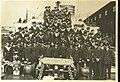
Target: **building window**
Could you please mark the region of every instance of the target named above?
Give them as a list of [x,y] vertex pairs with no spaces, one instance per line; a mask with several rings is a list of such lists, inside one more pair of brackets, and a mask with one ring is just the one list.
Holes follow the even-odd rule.
[[116,11],[116,7],[114,5],[113,10],[114,13]]
[[108,11],[106,9],[105,13],[105,17],[107,15]]
[[96,17],[93,19],[96,20]]
[[99,14],[99,18],[101,18],[101,14]]
[[91,21],[92,23],[92,18]]

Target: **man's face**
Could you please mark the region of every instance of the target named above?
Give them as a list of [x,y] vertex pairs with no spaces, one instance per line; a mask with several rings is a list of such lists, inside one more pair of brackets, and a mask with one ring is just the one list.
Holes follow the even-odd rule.
[[74,27],[75,31],[77,28],[75,25]]
[[22,45],[25,43],[21,42],[21,46]]
[[20,32],[23,30],[19,29],[19,33]]
[[53,9],[57,11],[59,9],[56,7]]
[[29,44],[30,47],[32,44]]
[[20,46],[20,43],[18,43],[17,46]]
[[20,35],[15,35],[16,38],[20,37],[18,36]]
[[107,50],[106,46],[104,44],[103,48],[104,46],[104,50]]
[[32,33],[32,30],[29,30],[29,33]]
[[10,46],[9,42],[8,44],[7,42],[7,46]]
[[44,47],[44,44],[42,42],[41,46]]
[[78,47],[76,45],[75,50],[78,50]]
[[32,25],[34,26],[35,27],[36,27],[36,23]]
[[55,48],[58,48],[58,45],[55,45]]
[[67,7],[63,10],[66,12],[68,11]]
[[106,50],[109,50],[109,48],[110,47],[106,46]]
[[62,47],[65,47],[65,44],[62,43]]
[[50,48],[50,45],[47,45],[47,48]]
[[56,29],[56,33],[60,32],[58,31],[60,30]]
[[13,42],[11,42],[11,45],[13,45]]
[[28,46],[26,45],[28,44],[24,43],[24,47]]
[[25,31],[25,34],[28,34],[28,31]]
[[22,30],[22,34],[25,34],[24,30],[23,32]]
[[101,49],[99,45],[98,48],[99,51]]
[[32,25],[35,27],[36,27],[36,23],[35,21]]
[[102,51],[104,48],[102,45],[101,47]]
[[52,8],[48,7],[48,11],[52,10],[50,9]]
[[70,46],[71,50],[73,48],[71,44]]
[[94,47],[97,48],[96,44]]
[[36,43],[34,43],[33,46],[36,47]]

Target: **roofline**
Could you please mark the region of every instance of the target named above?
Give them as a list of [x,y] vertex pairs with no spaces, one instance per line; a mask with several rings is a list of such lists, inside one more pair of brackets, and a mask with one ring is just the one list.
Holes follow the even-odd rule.
[[103,9],[111,3],[116,1],[112,1],[108,3],[102,7],[98,10],[96,11],[88,17],[83,20],[84,22],[86,20],[93,15],[98,12],[98,11]]

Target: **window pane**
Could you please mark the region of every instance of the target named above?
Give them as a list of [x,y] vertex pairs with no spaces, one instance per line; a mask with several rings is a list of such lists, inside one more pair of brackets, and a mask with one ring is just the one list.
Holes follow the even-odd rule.
[[113,8],[113,12],[117,11],[116,10],[115,5]]
[[91,21],[92,23],[92,18]]
[[107,15],[107,9],[105,12],[105,15]]
[[99,18],[101,18],[101,14],[99,14]]
[[96,20],[96,17],[93,19]]

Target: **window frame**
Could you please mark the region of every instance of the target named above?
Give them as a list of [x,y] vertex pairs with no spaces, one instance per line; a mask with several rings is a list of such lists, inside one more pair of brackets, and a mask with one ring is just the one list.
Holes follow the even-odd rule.
[[116,7],[114,5],[112,10],[113,10],[114,13],[116,11]]
[[108,11],[106,9],[105,14],[106,17],[108,15]]
[[95,15],[94,20],[96,20],[97,19]]
[[93,21],[92,17],[90,21],[92,22]]
[[102,14],[99,14],[99,18],[103,17],[102,16]]

